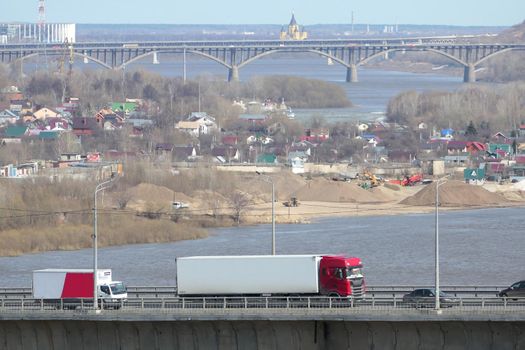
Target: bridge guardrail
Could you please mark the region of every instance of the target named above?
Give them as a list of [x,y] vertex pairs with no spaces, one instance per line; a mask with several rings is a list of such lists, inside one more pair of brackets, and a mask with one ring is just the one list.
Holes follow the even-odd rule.
[[[441,290],[456,297],[465,296],[471,296],[475,297],[486,296],[496,296],[499,292],[508,286],[488,286],[442,286]],[[165,297],[169,296],[176,297],[176,286],[128,286],[127,288],[129,297],[146,297],[150,296],[159,297]],[[371,297],[382,296],[399,297],[415,289],[422,288],[433,288],[433,286],[416,286],[398,285],[396,286],[367,286],[367,296]],[[25,287],[16,287],[12,288],[9,287],[5,288],[0,288],[0,298],[11,298],[15,297],[31,298],[31,288]]]
[[[176,297],[174,298],[132,298],[107,304],[101,301],[101,307],[104,311],[117,312],[141,312],[148,311],[155,312],[160,311],[164,312],[177,311],[191,311],[198,310],[202,313],[206,310],[275,310],[312,309],[321,310],[344,309],[354,313],[380,311],[405,310],[430,310],[434,308],[434,302],[407,302],[400,298],[382,298],[376,297],[359,299],[327,297],[217,297],[210,298]],[[93,299],[82,299],[77,302],[48,302],[41,299],[20,298],[14,299],[0,299],[0,314],[6,312],[72,312],[93,310]],[[525,312],[525,298],[514,299],[508,298],[482,297],[484,298],[460,298],[443,304],[445,310],[449,309],[464,312],[489,311],[514,312]]]

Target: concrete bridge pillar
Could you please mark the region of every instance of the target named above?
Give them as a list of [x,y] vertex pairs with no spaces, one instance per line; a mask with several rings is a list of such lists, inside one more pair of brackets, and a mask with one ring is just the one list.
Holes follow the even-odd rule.
[[349,68],[348,66],[347,69],[346,82],[350,82],[355,83],[353,82],[358,82],[357,67],[357,65],[355,64],[351,64]]
[[238,66],[234,65],[233,64],[231,68],[229,68],[228,82],[238,82],[239,80],[239,70]]
[[158,59],[158,56],[157,51],[154,51],[153,54],[153,62],[151,63],[155,64],[159,64],[160,63]]
[[471,83],[476,82],[475,67],[475,65],[471,63],[468,64],[468,65],[464,67],[464,83]]

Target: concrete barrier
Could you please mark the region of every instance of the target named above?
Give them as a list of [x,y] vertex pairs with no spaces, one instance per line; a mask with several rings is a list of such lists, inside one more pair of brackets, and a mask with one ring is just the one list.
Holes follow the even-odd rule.
[[455,349],[525,349],[525,322],[461,322],[457,321],[437,322],[390,322],[338,321],[248,321],[142,321],[80,321],[72,319],[55,321],[21,320],[0,321],[0,349],[18,350],[43,349],[57,350],[66,349],[177,349],[185,350],[198,349],[214,350],[243,349],[265,350],[276,349],[290,350],[295,349],[307,350],[336,349],[391,349],[400,350],[423,349],[427,350],[438,349],[450,350]]

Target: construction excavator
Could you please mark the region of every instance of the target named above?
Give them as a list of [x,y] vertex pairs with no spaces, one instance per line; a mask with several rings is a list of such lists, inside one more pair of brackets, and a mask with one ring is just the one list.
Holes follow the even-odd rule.
[[380,185],[382,181],[382,180],[367,170],[363,172],[363,174],[359,178],[365,182],[363,182],[359,186],[365,189],[376,187]]

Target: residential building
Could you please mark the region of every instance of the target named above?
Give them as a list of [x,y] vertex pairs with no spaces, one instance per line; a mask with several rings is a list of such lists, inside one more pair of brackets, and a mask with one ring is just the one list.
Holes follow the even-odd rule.
[[52,109],[46,107],[42,107],[44,108],[41,108],[35,112],[33,114],[34,119],[39,120],[45,120],[49,118],[58,118],[62,117],[62,115],[56,111]]

